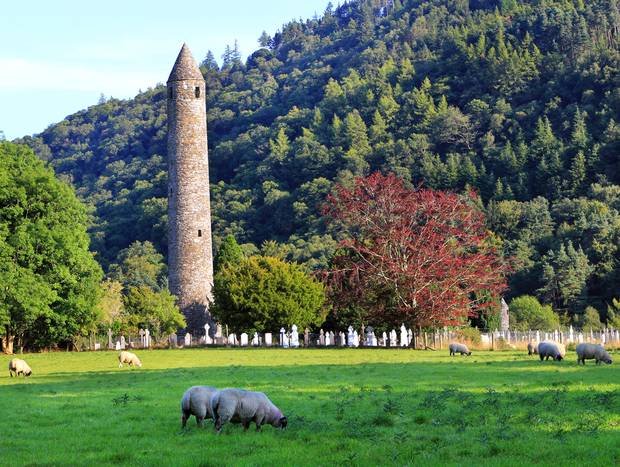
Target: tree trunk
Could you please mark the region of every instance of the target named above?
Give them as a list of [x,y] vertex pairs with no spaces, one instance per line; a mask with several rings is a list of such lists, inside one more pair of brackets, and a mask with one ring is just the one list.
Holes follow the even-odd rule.
[[15,336],[9,334],[9,332],[6,332],[4,336],[2,336],[2,349],[5,354],[13,354],[14,342]]

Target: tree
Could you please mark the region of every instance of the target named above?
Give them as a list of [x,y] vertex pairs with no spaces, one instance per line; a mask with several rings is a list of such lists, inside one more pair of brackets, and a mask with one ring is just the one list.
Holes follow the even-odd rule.
[[534,296],[524,295],[513,299],[509,304],[510,320],[511,328],[522,331],[535,330],[549,331],[559,328],[560,323],[558,315],[554,313],[550,305],[541,305],[539,301]]
[[101,324],[119,331],[126,323],[123,299],[123,286],[120,282],[108,279],[101,284],[101,292],[99,304],[99,308],[101,312]]
[[591,306],[587,306],[584,311],[582,315],[577,315],[576,318],[577,318],[576,323],[582,330],[600,330],[604,328],[604,326],[600,319],[600,315],[597,309]]
[[[479,309],[489,304],[475,297],[498,296],[505,288],[506,265],[502,261],[484,224],[484,215],[476,206],[478,199],[472,192],[464,196],[426,189],[413,190],[405,188],[402,181],[392,174],[386,176],[376,173],[366,178],[356,178],[352,188],[337,186],[333,195],[329,196],[324,212],[339,231],[343,239],[332,261],[332,269],[327,273],[331,299],[337,308],[345,309],[353,305],[365,307],[367,319],[398,326],[402,322],[419,326],[441,326],[462,324]],[[488,294],[476,294],[483,291]]]
[[70,186],[56,179],[53,172],[37,159],[28,147],[0,141],[0,324],[2,328],[2,345],[5,353],[12,353],[16,338],[20,347],[27,346],[33,348],[57,344],[64,341],[71,341],[91,327],[97,317],[96,306],[102,272],[89,250],[89,240],[86,230],[88,220],[85,208],[78,200]]
[[323,285],[304,271],[302,267],[294,263],[288,263],[276,258],[252,256],[237,263],[228,263],[214,278],[214,304],[211,310],[215,317],[225,323],[235,332],[261,332],[272,331],[295,324],[300,328],[321,324],[325,317],[325,295]]
[[165,286],[167,270],[165,263],[163,261],[164,257],[157,251],[152,243],[147,241],[144,242],[136,241],[127,248],[120,251],[117,257],[117,262],[110,266],[109,278],[121,282],[126,289],[133,286],[140,286],[145,285],[155,290],[159,290]]
[[236,241],[234,236],[228,234],[222,243],[215,259],[214,269],[216,273],[228,264],[235,264],[240,262],[244,258],[244,254],[242,248]]
[[272,42],[272,38],[268,35],[266,31],[263,31],[261,35],[258,40],[258,43],[260,47],[264,48],[268,48]]
[[142,285],[143,286],[131,286],[128,291],[124,299],[124,305],[129,314],[129,323],[135,327],[148,328],[158,338],[171,333],[180,328],[184,328],[186,324],[185,318],[175,303],[176,297],[167,290],[154,291],[150,287]]

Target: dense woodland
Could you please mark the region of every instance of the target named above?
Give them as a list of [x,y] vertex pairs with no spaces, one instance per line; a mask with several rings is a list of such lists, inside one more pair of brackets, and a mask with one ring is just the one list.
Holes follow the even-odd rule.
[[[338,240],[322,218],[320,208],[336,183],[349,184],[355,176],[392,171],[409,185],[461,192],[470,186],[480,193],[489,225],[506,256],[514,258],[508,296],[532,294],[561,313],[581,316],[587,304],[596,307],[604,321],[613,298],[620,295],[620,6],[618,0],[359,0],[328,8],[317,18],[289,22],[273,35],[262,34],[258,48],[244,64],[236,47],[227,49],[220,66],[209,52],[200,66],[208,84],[208,127],[214,238],[216,247],[230,234],[250,253],[262,248],[265,253],[300,262],[314,269],[327,264]],[[75,187],[79,197],[92,207],[91,244],[105,270],[118,263],[117,254],[136,240],[152,242],[160,253],[166,255],[166,112],[164,87],[160,85],[128,100],[107,99],[52,126],[38,135],[21,139]],[[191,44],[195,53],[209,44]]]

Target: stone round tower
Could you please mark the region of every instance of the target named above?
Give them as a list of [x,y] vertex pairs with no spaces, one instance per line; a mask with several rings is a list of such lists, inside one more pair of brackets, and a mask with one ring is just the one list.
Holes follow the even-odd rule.
[[169,289],[178,299],[178,304],[186,317],[188,328],[194,334],[203,329],[205,322],[210,321],[209,304],[212,300],[213,266],[210,206],[205,87],[205,81],[188,47],[184,44],[177,58],[167,83],[169,193],[168,198],[168,245]]

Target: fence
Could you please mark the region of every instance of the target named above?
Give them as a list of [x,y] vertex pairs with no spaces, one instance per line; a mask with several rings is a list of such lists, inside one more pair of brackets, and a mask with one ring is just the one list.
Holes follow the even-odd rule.
[[325,331],[321,329],[319,333],[311,333],[307,328],[301,335],[293,325],[290,330],[281,327],[279,333],[227,334],[218,326],[213,336],[208,334],[196,335],[189,333],[182,335],[173,334],[157,340],[150,333],[148,329],[140,330],[138,335],[115,335],[109,330],[106,343],[103,337],[90,339],[89,346],[91,350],[166,347],[175,348],[202,346],[257,347],[309,348],[334,347],[382,347],[387,348],[446,349],[451,341],[466,341],[475,348],[486,349],[525,348],[528,342],[535,343],[550,339],[567,345],[585,342],[599,343],[608,347],[620,348],[620,330],[610,328],[599,331],[577,331],[571,327],[566,330],[544,331],[535,330],[527,331],[493,331],[480,334],[480,339],[467,339],[460,331],[447,329],[428,331],[414,331],[403,326],[398,331],[393,329],[389,332],[376,333],[372,327],[362,327],[359,332],[351,326],[345,331]]

